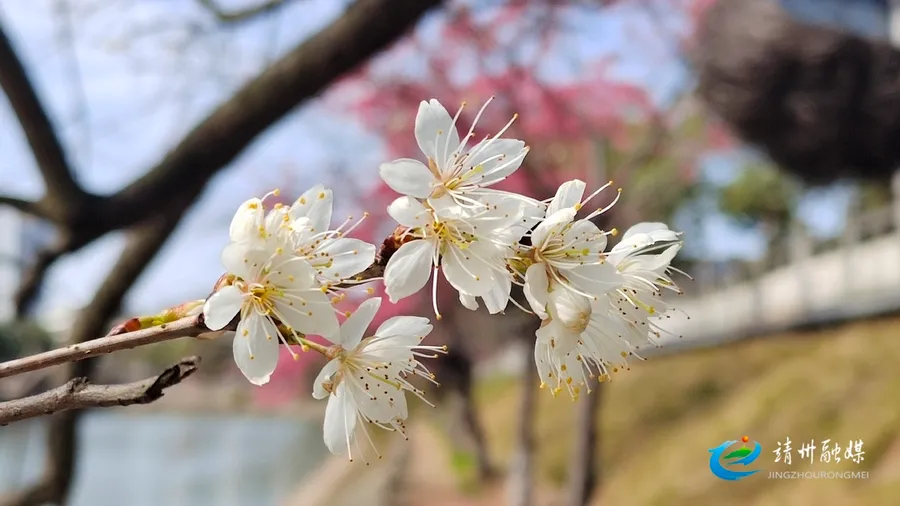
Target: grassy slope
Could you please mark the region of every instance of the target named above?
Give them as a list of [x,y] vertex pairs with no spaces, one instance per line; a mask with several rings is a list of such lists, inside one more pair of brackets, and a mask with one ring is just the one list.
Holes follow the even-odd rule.
[[[617,375],[605,387],[602,417],[602,458],[606,484],[594,504],[690,506],[713,504],[765,505],[881,505],[898,503],[900,489],[900,319],[858,323],[814,334],[794,334],[649,361]],[[563,397],[555,399],[542,390],[537,434],[540,447],[537,462],[544,506],[565,478],[573,404]],[[518,386],[513,381],[498,379],[479,386],[479,397],[494,456],[504,462],[511,448]],[[719,481],[709,473],[707,449],[745,434],[763,445],[763,453],[755,466],[764,470],[757,475],[736,483]],[[803,464],[797,452],[802,440],[836,439],[843,445],[850,439],[864,439],[865,459],[859,466],[850,462],[830,463]],[[870,470],[870,480],[771,480],[764,477],[768,470]],[[427,454],[432,471],[447,477],[451,464],[436,465],[438,460],[451,461],[445,446],[438,443]],[[774,463],[773,448],[788,435],[793,440],[793,467]],[[500,492],[497,485],[453,504],[494,504]]]

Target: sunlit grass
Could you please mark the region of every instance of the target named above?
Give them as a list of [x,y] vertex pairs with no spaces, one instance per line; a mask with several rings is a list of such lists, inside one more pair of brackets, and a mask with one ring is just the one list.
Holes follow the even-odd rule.
[[[900,379],[900,318],[853,324],[812,334],[791,334],[639,363],[604,386],[601,435],[604,487],[595,504],[694,506],[700,504],[884,505],[895,502],[900,493]],[[536,426],[539,449],[536,460],[539,483],[555,489],[565,482],[567,458],[570,454],[574,404],[563,396],[555,399],[546,391],[539,391],[539,410]],[[479,384],[477,396],[493,454],[504,464],[512,449],[520,386],[512,379],[497,378]],[[746,434],[764,447],[755,467],[763,470],[758,475],[736,483],[718,481],[708,470],[708,450],[727,439],[737,439]],[[814,439],[817,446],[827,437],[845,446],[850,439],[864,440],[865,460],[859,465],[841,460],[839,464],[820,462],[817,448],[814,464],[803,463],[798,451],[804,440]],[[765,476],[769,470],[870,470],[870,480],[769,480]],[[793,441],[793,465],[774,464],[773,448],[788,435]]]

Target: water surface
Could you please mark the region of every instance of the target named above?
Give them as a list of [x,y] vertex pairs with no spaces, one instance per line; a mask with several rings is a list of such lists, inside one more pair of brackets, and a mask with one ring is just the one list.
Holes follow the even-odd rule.
[[[86,415],[80,427],[82,446],[76,479],[69,506],[261,506],[278,505],[322,459],[326,452],[318,424],[293,419],[227,415],[200,416],[95,412]],[[45,444],[43,432],[44,420],[17,423],[0,429],[0,494],[36,480],[42,470]]]

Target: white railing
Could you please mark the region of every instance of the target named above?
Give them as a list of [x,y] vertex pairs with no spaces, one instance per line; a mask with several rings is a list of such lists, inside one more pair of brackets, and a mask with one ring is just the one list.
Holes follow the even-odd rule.
[[699,295],[677,301],[684,314],[674,314],[665,326],[681,338],[666,336],[664,353],[676,351],[683,348],[714,345],[722,342],[815,325],[819,325],[888,313],[900,310],[900,207],[896,203],[888,207],[849,218],[844,235],[836,240],[817,241],[798,230],[788,236],[788,242],[776,248],[761,262],[748,268],[731,270],[730,276],[703,277],[688,290]]

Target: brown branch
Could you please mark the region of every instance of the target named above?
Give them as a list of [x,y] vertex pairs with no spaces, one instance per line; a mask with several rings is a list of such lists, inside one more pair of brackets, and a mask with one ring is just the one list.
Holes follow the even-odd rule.
[[114,352],[185,337],[193,337],[209,331],[203,323],[202,313],[195,316],[186,317],[173,322],[149,328],[91,340],[85,343],[78,343],[35,355],[0,363],[0,379],[22,373],[42,369],[69,362],[82,360]]
[[355,68],[386,48],[408,30],[429,10],[439,5],[442,0],[358,0],[337,20],[295,48],[248,83],[196,127],[153,169],[112,197],[105,227],[112,228],[132,223],[145,216],[147,211],[173,195],[197,195],[213,175],[231,162],[262,132],[302,103],[320,93],[337,78]]
[[257,5],[233,11],[229,11],[221,8],[215,0],[197,0],[197,3],[215,17],[218,21],[226,23],[232,23],[246,21],[256,17],[273,11],[288,3],[289,0],[268,0]]
[[[212,332],[205,326],[202,314],[188,316],[169,323],[129,332],[124,324],[117,325],[104,337],[77,341],[67,346],[41,353],[0,363],[0,379],[24,373],[47,368],[66,363],[75,362],[114,352],[186,337],[198,337]],[[360,282],[380,278],[390,257],[399,246],[395,235],[391,235],[383,243],[379,249],[372,265],[355,277],[352,283],[337,285],[348,287],[355,286]],[[226,277],[222,276],[217,283],[217,287]],[[236,323],[226,328],[231,330],[235,328]]]
[[28,312],[35,301],[40,291],[47,273],[54,262],[68,250],[67,246],[63,244],[59,244],[45,249],[38,252],[33,263],[25,272],[14,295],[14,300],[16,316],[21,319]]
[[[136,230],[118,263],[99,289],[89,309],[82,314],[73,328],[72,344],[86,342],[97,336],[118,308],[124,294],[159,250],[181,217],[212,176],[228,164],[263,131],[300,104],[319,93],[340,76],[364,62],[396,40],[428,10],[440,4],[440,0],[358,0],[342,17],[276,62],[217,109],[182,140],[155,168],[111,198],[89,197],[78,209],[45,207],[47,214],[69,234],[68,252],[74,251],[107,232],[142,222],[147,222]],[[80,410],[70,410],[53,415],[49,432],[47,464],[41,479],[30,487],[0,503],[4,506],[35,506],[47,503],[65,503],[70,488],[77,450],[76,428]],[[93,359],[70,363],[65,378],[90,377]],[[0,80],[9,81],[3,66],[12,61],[22,69],[9,44],[5,44],[6,54],[0,56]],[[20,79],[12,83],[21,86],[28,81]],[[45,128],[35,130],[47,134],[53,131]],[[59,149],[57,159],[65,161]],[[33,89],[25,90],[35,99]]]
[[[188,205],[184,202],[172,202],[177,212],[149,223],[132,231],[127,245],[113,269],[101,285],[89,307],[80,316],[72,329],[71,344],[84,343],[101,334],[108,321],[115,315],[124,296],[150,262],[160,250]],[[22,490],[0,500],[0,506],[40,506],[47,503],[64,504],[70,490],[77,453],[77,424],[82,410],[69,410],[52,415],[48,432],[46,466],[42,476],[37,482]],[[90,378],[95,360],[84,360],[67,364],[67,368],[63,372],[66,381],[81,377]]]
[[[211,177],[230,163],[261,133],[296,107],[319,93],[338,78],[386,48],[414,25],[425,12],[440,4],[442,0],[359,0],[350,7],[343,16],[274,63],[225,102],[195,128],[151,170],[123,190],[110,197],[100,197],[86,193],[72,181],[73,189],[60,182],[70,173],[61,147],[12,47],[0,30],[0,81],[17,110],[47,183],[48,196],[37,204],[41,214],[60,226],[68,238],[63,253],[73,252],[106,233],[150,219],[158,212],[179,212],[171,209],[159,210],[161,201],[171,206],[172,199],[190,201],[200,194]],[[58,192],[70,199],[55,198]]]
[[15,209],[27,214],[41,218],[44,218],[45,216],[37,202],[30,201],[5,195],[0,195],[0,206],[7,206]]
[[0,25],[0,84],[22,128],[46,185],[46,201],[56,200],[60,206],[67,206],[86,199],[87,195],[74,179],[74,175],[48,116],[37,95],[34,88],[5,31]]
[[154,377],[132,383],[116,385],[92,385],[86,377],[76,378],[57,388],[37,395],[0,403],[0,426],[18,421],[68,410],[98,407],[126,406],[138,404],[147,404],[162,398],[165,389],[178,384],[196,371],[200,362],[200,357],[188,357]]

